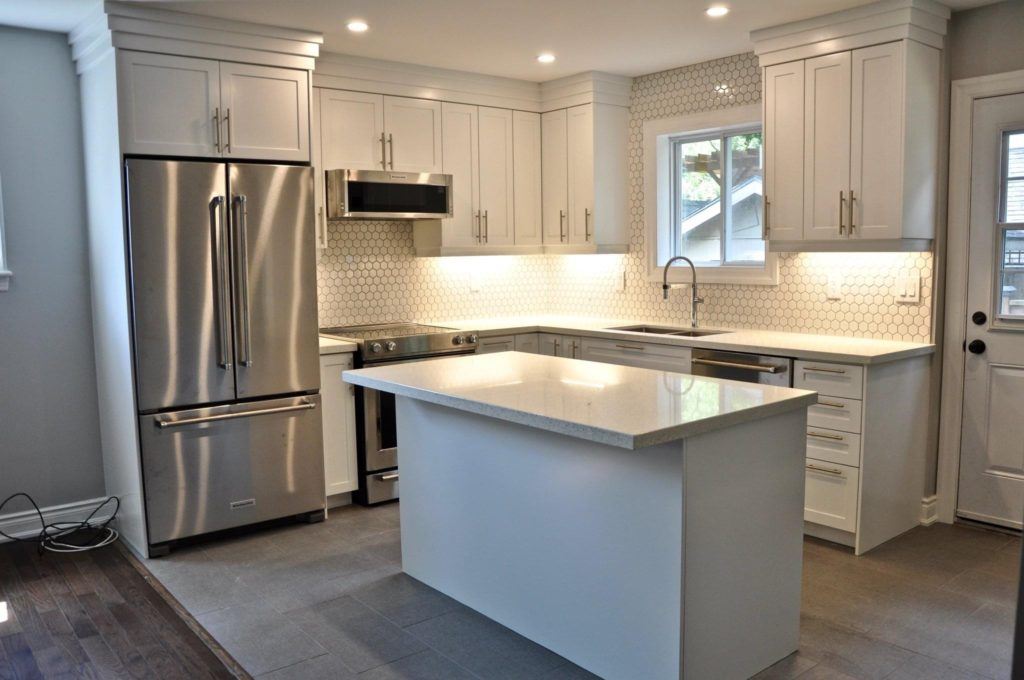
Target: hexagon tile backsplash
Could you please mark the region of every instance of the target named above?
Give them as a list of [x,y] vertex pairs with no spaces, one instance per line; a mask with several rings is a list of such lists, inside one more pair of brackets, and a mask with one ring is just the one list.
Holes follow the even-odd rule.
[[[629,169],[631,252],[626,255],[556,256],[552,255],[433,258],[414,257],[411,223],[384,221],[331,222],[329,226],[329,243],[318,264],[320,326],[400,320],[436,321],[444,319],[549,314],[640,319],[658,322],[687,323],[689,310],[687,290],[674,290],[664,302],[659,283],[647,281],[643,261],[642,124],[647,120],[759,102],[760,79],[754,54],[743,54],[634,78],[630,118]],[[701,325],[764,329],[927,342],[931,337],[932,255],[928,253],[883,253],[865,254],[805,253],[779,255],[779,285],[771,286],[706,284],[700,289],[705,301],[700,310]],[[909,275],[921,276],[921,294],[919,303],[897,303],[894,298],[896,278]],[[826,299],[829,273],[841,276],[841,300]]]

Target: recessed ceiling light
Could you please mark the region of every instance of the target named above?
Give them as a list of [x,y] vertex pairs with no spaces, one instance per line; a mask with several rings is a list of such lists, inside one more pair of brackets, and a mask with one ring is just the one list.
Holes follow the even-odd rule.
[[729,13],[729,8],[721,5],[715,5],[710,7],[706,10],[706,14],[710,17],[716,18],[724,16]]
[[542,53],[537,56],[537,61],[543,64],[553,63],[556,59],[555,55],[551,53]]
[[360,33],[364,32],[368,30],[368,25],[365,21],[359,20],[352,20],[347,23],[347,27],[349,31],[356,33]]

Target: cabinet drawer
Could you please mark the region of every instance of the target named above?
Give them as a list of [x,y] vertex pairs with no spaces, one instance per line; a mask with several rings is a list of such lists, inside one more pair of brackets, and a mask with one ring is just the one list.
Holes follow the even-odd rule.
[[795,365],[794,387],[804,389],[816,391],[824,395],[857,399],[862,399],[863,376],[864,370],[862,366],[856,366],[818,362],[813,362],[798,360]]
[[807,432],[807,457],[854,467],[859,467],[861,454],[861,436],[857,434],[808,426]]
[[808,408],[808,427],[823,428],[853,433],[861,433],[861,425],[862,401],[858,399],[852,399],[823,395],[819,394],[818,403]]
[[507,351],[513,351],[515,348],[515,336],[493,336],[489,337],[480,338],[477,353],[479,354],[500,352]]
[[537,333],[526,333],[516,335],[514,339],[514,347],[516,351],[535,354],[539,353],[539,339]]
[[691,348],[686,347],[629,341],[584,338],[582,346],[582,358],[586,360],[682,373],[690,373]]
[[859,478],[859,470],[855,468],[808,458],[805,467],[805,508],[804,517],[806,521],[850,532],[856,531]]

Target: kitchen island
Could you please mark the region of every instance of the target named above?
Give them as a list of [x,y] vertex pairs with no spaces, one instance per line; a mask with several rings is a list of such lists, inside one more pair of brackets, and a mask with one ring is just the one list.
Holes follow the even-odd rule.
[[797,649],[799,626],[806,407],[815,401],[814,392],[552,357],[505,352],[346,371],[347,382],[396,394],[399,453],[403,569],[410,575],[604,678],[747,678]]

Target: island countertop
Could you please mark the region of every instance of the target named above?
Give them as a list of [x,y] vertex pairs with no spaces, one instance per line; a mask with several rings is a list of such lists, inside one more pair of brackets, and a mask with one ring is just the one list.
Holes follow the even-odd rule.
[[627,449],[636,449],[684,438],[811,405],[816,401],[816,392],[564,358],[513,352],[463,356],[346,371],[342,378],[350,383],[531,427]]

